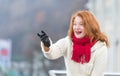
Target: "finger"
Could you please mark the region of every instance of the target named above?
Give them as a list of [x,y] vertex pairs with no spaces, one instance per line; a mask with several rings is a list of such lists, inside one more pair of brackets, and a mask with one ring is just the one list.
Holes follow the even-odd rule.
[[38,33],[37,34],[38,36],[42,36]]
[[42,30],[41,32],[44,34],[47,34]]

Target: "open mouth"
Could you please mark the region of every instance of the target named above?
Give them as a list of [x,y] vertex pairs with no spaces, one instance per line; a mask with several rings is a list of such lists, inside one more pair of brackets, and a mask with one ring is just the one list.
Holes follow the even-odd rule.
[[83,31],[77,31],[74,33],[79,34],[83,33],[81,32]]

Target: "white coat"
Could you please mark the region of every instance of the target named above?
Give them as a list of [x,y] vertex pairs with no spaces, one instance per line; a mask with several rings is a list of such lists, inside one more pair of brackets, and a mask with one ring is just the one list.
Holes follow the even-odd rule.
[[41,43],[42,50],[46,58],[47,57],[49,59],[56,59],[62,56],[64,56],[65,64],[66,66],[67,76],[103,76],[103,74],[105,71],[106,66],[107,62],[107,51],[108,53],[107,49],[108,50],[106,45],[105,42],[97,41],[91,49],[91,58],[89,62],[88,63],[80,64],[82,63],[77,63],[72,60],[71,61],[72,51],[72,46],[73,44],[70,38],[70,37],[67,36],[67,37],[61,39],[56,42],[57,43],[51,44],[49,52],[45,52],[45,50],[43,48],[43,43]]

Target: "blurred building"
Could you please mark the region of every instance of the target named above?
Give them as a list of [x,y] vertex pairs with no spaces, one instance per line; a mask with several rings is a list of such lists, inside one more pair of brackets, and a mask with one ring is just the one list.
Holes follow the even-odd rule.
[[7,39],[8,40],[4,39],[0,39],[0,66],[2,69],[9,68],[11,64],[11,51],[12,45],[11,40]]
[[108,56],[109,54],[108,65],[107,72],[120,72],[120,58],[119,60],[120,56],[120,39],[119,41],[120,37],[119,33],[120,31],[120,20],[119,22],[120,18],[120,0],[89,0],[89,3],[87,5],[90,10],[95,13],[95,14],[99,20],[100,23],[103,31],[107,33],[109,37],[111,47],[110,45],[110,48],[108,52],[109,52]]

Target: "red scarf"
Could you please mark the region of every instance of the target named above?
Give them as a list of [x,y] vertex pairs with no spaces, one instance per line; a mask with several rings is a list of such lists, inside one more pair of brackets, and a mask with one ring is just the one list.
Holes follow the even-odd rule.
[[96,41],[95,40],[92,42],[90,42],[90,38],[87,36],[81,39],[76,38],[73,34],[72,40],[73,38],[73,51],[72,58],[71,59],[76,62],[80,63],[84,64],[83,63],[87,62],[87,64],[90,60],[91,56],[91,48],[95,43]]

